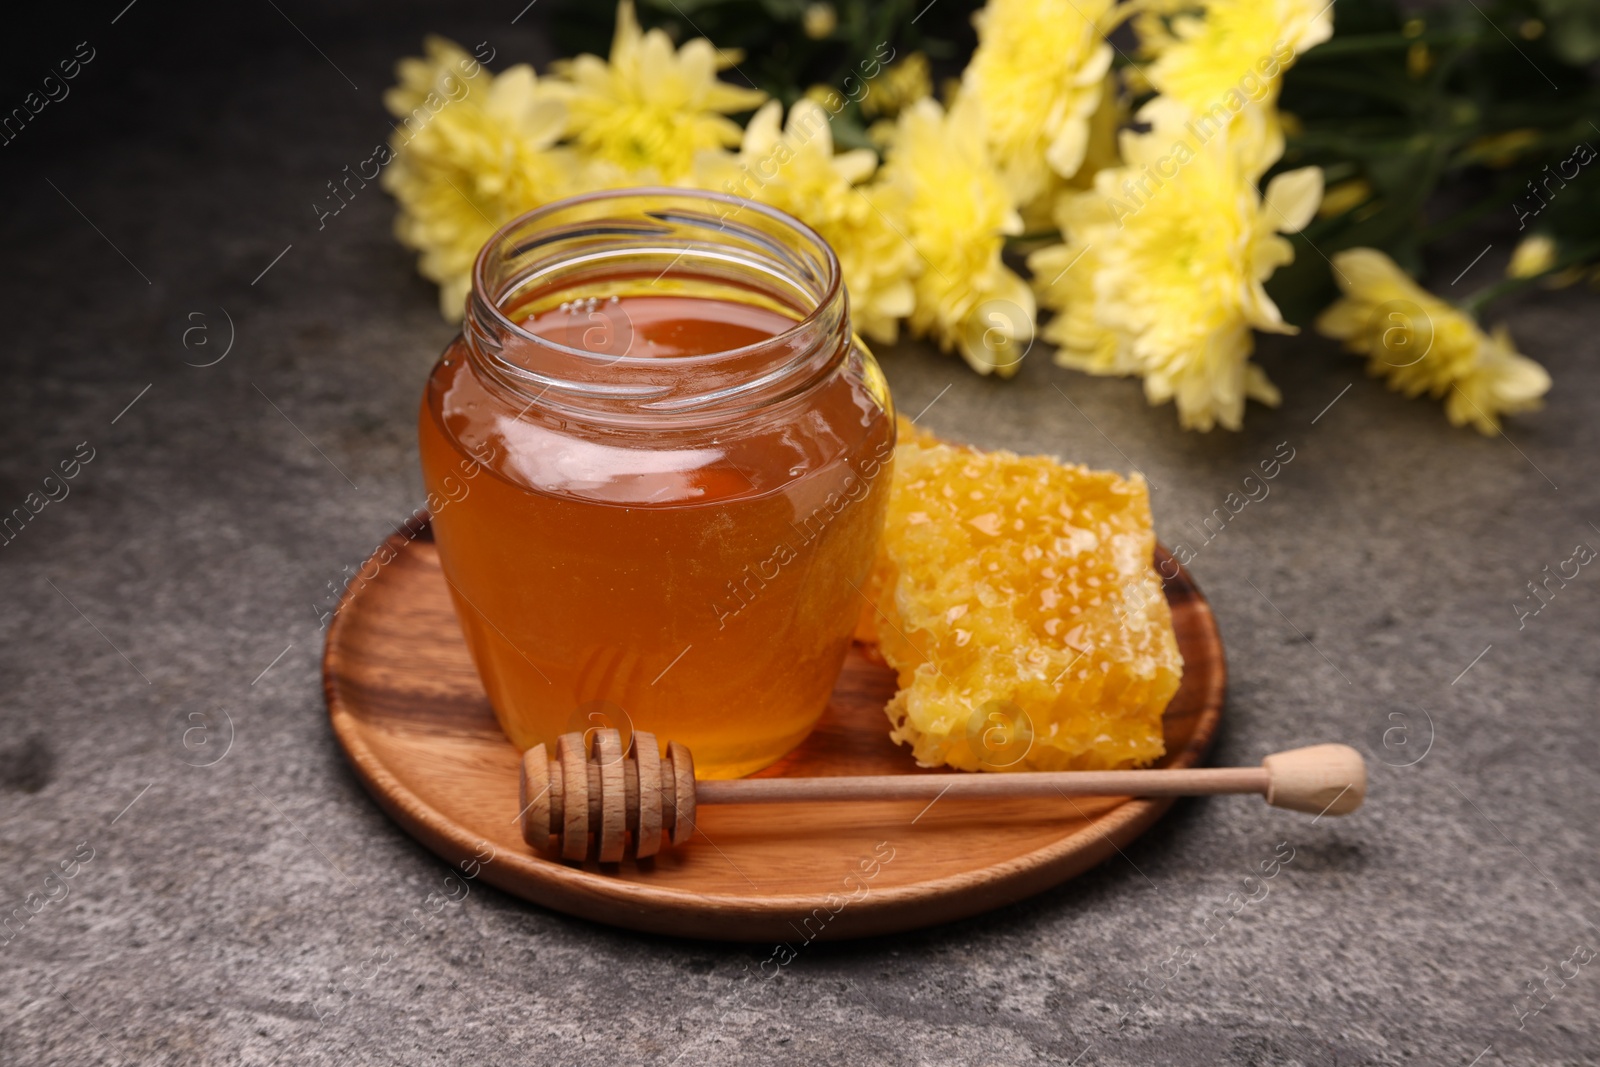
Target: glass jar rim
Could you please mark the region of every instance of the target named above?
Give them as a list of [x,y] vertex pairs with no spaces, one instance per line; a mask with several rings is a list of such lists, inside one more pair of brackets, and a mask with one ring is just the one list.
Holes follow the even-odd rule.
[[[580,205],[646,197],[722,204],[734,208],[733,215],[749,210],[797,233],[821,252],[826,269],[826,284],[814,307],[783,332],[745,346],[688,356],[672,357],[673,365],[683,367],[740,356],[765,348],[790,346],[807,331],[815,330],[820,319],[843,293],[842,269],[835,251],[817,231],[793,215],[760,202],[721,192],[685,187],[655,186],[636,186],[590,191],[550,201],[517,216],[498,227],[484,243],[475,257],[468,300],[478,299],[500,328],[510,331],[525,342],[574,357],[593,358],[596,354],[531,332],[507,315],[499,299],[489,297],[488,272],[493,262],[502,256],[503,246],[512,233],[536,221]],[[609,362],[659,363],[658,358],[623,355]],[[721,215],[724,221],[732,215]]]

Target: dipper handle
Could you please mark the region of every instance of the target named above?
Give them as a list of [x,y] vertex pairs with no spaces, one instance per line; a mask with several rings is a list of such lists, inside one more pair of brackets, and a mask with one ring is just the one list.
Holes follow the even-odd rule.
[[1359,752],[1344,744],[1321,744],[1268,755],[1262,763],[1268,778],[1266,801],[1272,806],[1319,815],[1342,815],[1359,808],[1364,801],[1367,779],[1365,763]]

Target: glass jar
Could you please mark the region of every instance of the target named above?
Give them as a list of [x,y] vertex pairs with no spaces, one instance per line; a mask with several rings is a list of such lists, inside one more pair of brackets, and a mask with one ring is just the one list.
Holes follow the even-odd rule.
[[778,211],[736,198],[699,191],[640,189],[601,192],[553,203],[503,226],[477,256],[463,331],[431,372],[420,414],[420,448],[426,489],[443,503],[432,516],[440,559],[468,645],[503,730],[520,749],[597,726],[647,730],[690,746],[702,777],[743,776],[778,759],[807,735],[824,709],[850,640],[883,520],[895,432],[889,395],[877,363],[852,334],[838,260],[817,233]]

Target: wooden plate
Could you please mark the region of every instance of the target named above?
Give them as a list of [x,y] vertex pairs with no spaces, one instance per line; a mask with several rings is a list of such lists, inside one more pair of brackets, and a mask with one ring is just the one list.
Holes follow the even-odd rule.
[[[695,837],[644,862],[570,864],[539,854],[522,841],[517,827],[519,754],[499,729],[458,627],[429,531],[411,538],[397,532],[362,570],[331,623],[324,656],[324,685],[333,730],[360,779],[385,811],[409,833],[461,871],[540,905],[605,923],[667,935],[722,940],[799,943],[891,933],[956,919],[1016,901],[1079,874],[1135,839],[1165,811],[1172,800],[1112,798],[908,801],[702,807]],[[857,651],[848,657],[825,715],[807,741],[761,776],[919,773],[907,750],[891,743],[883,706],[896,689],[894,674]],[[1207,752],[1219,723],[1225,687],[1224,653],[1210,608],[1185,571],[1164,584],[1186,666],[1182,685],[1165,714],[1166,767],[1195,766]]]

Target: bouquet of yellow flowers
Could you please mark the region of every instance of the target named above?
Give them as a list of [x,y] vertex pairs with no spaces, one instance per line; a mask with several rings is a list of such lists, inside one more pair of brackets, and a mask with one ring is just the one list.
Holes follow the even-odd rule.
[[[785,209],[814,228],[837,250],[858,330],[891,343],[902,327],[960,355],[977,373],[1010,377],[1032,345],[1041,311],[1058,363],[1090,373],[1139,376],[1151,403],[1173,402],[1185,428],[1240,427],[1247,400],[1276,405],[1280,394],[1252,357],[1254,331],[1296,333],[1298,321],[1342,341],[1395,389],[1444,399],[1451,423],[1497,432],[1501,415],[1536,408],[1551,379],[1502,329],[1486,334],[1476,320],[1486,302],[1528,284],[1600,279],[1600,180],[1587,171],[1600,100],[1589,66],[1600,52],[1600,25],[1563,0],[1495,0],[1408,20],[1387,0],[994,0],[975,12],[947,0],[934,18],[905,3],[759,4],[739,0],[667,5],[647,30],[629,0],[618,6],[607,59],[586,51],[539,74],[526,64],[488,72],[495,57],[431,37],[424,57],[403,60],[385,102],[397,119],[384,184],[401,205],[396,232],[439,288],[443,314],[461,315],[474,254],[495,228],[528,209],[571,193],[633,185],[677,185],[723,191]],[[1505,279],[1453,305],[1413,282],[1429,244],[1515,197],[1524,182],[1523,239]],[[1429,200],[1442,185],[1473,189],[1502,174],[1500,187],[1455,219],[1431,218]],[[935,93],[934,73],[960,70]]]

